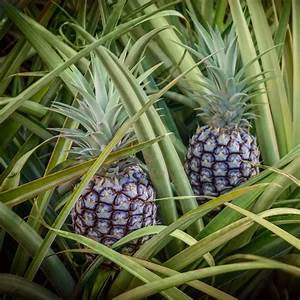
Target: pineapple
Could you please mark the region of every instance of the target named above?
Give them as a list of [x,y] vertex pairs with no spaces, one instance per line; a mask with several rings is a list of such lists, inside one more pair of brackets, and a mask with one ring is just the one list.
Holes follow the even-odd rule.
[[[129,233],[140,228],[156,224],[156,217],[157,207],[155,203],[155,191],[140,161],[134,156],[114,162],[110,165],[101,168],[89,183],[81,195],[71,213],[72,223],[75,232],[91,238],[109,247]],[[117,92],[97,57],[92,54],[90,75],[92,85],[83,78],[76,88],[81,96],[77,108],[63,103],[55,102],[51,109],[80,123],[78,129],[57,129],[63,136],[73,141],[72,147],[70,151],[73,156],[81,161],[92,158],[97,157],[112,138],[118,129],[126,119],[127,115],[122,106]],[[129,243],[120,250],[124,253],[132,254],[147,237]],[[128,132],[114,150],[120,149],[132,142],[135,138],[133,132]]]
[[[201,84],[203,88],[198,98],[200,109],[200,115],[206,124],[202,127],[198,126],[196,132],[192,137],[188,146],[185,164],[185,169],[193,190],[196,195],[216,197],[228,191],[244,182],[259,172],[258,166],[260,153],[255,138],[249,131],[250,121],[255,116],[248,110],[251,106],[248,102],[255,92],[257,80],[245,76],[245,66],[241,66],[237,43],[233,30],[223,39],[220,32],[211,28],[207,30],[194,20],[196,29],[200,39],[196,49],[190,49],[194,55],[201,59],[211,54],[214,54],[206,59],[203,79]],[[200,197],[200,203],[206,201]]]

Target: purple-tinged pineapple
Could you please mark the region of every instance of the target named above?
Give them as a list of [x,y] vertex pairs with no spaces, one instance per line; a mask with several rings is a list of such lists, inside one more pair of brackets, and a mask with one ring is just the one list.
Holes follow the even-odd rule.
[[234,128],[213,128],[208,126],[204,126],[198,128],[191,140],[188,149],[185,166],[191,184],[195,195],[218,196],[234,188],[258,173],[259,153],[255,139],[247,130]]
[[[253,118],[253,114],[248,112],[250,107],[248,100],[252,97],[257,81],[245,77],[245,67],[241,66],[235,34],[231,31],[224,39],[218,31],[210,28],[207,32],[196,20],[195,26],[200,38],[197,50],[199,57],[205,57],[210,54],[216,53],[205,61],[205,75],[202,80],[203,84],[203,89],[197,99],[200,107],[200,115],[207,125],[199,127],[191,139],[188,148],[185,165],[185,169],[195,194],[201,196],[218,196],[239,185],[258,173],[259,153],[255,137],[249,133],[249,119]],[[208,201],[200,197],[200,202]]]
[[[101,168],[89,183],[81,195],[71,213],[73,227],[75,232],[94,239],[106,246],[110,246],[123,237],[137,229],[156,224],[156,215],[157,207],[155,203],[155,191],[140,161],[134,157],[128,157]],[[52,106],[53,110],[78,122],[80,126],[76,129],[58,129],[61,135],[73,141],[71,152],[77,159],[84,160],[97,157],[111,140],[117,131],[127,118],[127,114],[121,105],[118,93],[98,59],[92,54],[91,67],[91,83],[83,80],[78,88],[81,97],[78,101],[78,107],[56,102]],[[120,250],[124,253],[131,254],[148,238],[145,237],[127,244]],[[117,150],[131,143],[135,139],[134,132],[130,130],[115,148]]]
[[[131,162],[127,160],[117,162],[110,166],[104,173],[94,176],[76,204],[72,212],[72,220],[75,232],[94,239],[107,246],[110,246],[126,235],[140,228],[156,224],[156,215],[155,192],[145,172],[139,165],[137,161]],[[134,241],[122,248],[122,252],[129,254],[135,252],[145,239]]]

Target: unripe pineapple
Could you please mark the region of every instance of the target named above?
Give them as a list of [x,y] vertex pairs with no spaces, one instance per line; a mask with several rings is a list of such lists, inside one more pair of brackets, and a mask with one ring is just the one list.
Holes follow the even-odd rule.
[[[144,170],[140,161],[134,157],[130,157],[115,162],[108,166],[102,167],[89,183],[81,195],[71,213],[73,227],[75,232],[94,239],[106,246],[110,246],[129,233],[140,228],[156,224],[156,216],[155,191],[147,174]],[[98,156],[127,118],[127,114],[121,105],[118,93],[98,59],[92,55],[91,66],[91,84],[84,80],[78,88],[80,95],[77,108],[63,103],[56,102],[52,105],[53,110],[79,122],[79,129],[58,129],[61,135],[74,141],[71,152],[77,159],[84,160]],[[142,238],[126,245],[121,251],[128,254],[133,253],[146,238]],[[132,142],[136,138],[131,130],[120,142],[114,150],[122,148]]]
[[[185,169],[195,194],[206,196],[218,196],[234,188],[258,173],[259,153],[255,137],[250,134],[249,129],[250,125],[249,121],[254,115],[248,112],[250,107],[248,100],[253,96],[257,81],[247,78],[245,74],[245,68],[241,64],[235,35],[232,31],[223,39],[219,32],[210,28],[207,32],[198,22],[194,20],[196,29],[200,39],[197,49],[192,50],[200,59],[212,54],[205,62],[205,67],[203,79],[203,90],[198,97],[201,111],[200,115],[207,124],[198,128],[191,139],[188,148],[185,165]],[[201,202],[207,201],[202,198]]]

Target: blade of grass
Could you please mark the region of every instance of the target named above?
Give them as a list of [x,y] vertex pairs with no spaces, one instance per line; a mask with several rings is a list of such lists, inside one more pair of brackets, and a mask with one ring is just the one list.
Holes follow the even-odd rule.
[[[15,213],[9,208],[4,204],[0,202],[0,224],[1,228],[11,235],[11,237],[17,241],[31,256],[34,256],[37,252],[43,241],[41,237],[25,222]],[[67,298],[71,296],[73,289],[75,285],[73,279],[64,265],[54,253],[50,250],[47,254],[51,255],[48,259],[43,262],[42,269],[45,275],[52,284],[59,294],[65,298]]]
[[[195,244],[185,249],[164,263],[165,266],[179,271],[200,259],[202,255],[212,250],[221,245],[226,243],[246,230],[251,227],[254,223],[249,216],[234,222],[215,232],[207,236],[199,241]],[[270,216],[277,215],[292,214],[299,215],[299,210],[282,208],[280,209],[272,209],[264,212],[260,214],[260,218],[264,218]],[[293,240],[294,244],[296,242]]]
[[234,272],[243,270],[268,269],[277,269],[292,273],[299,277],[300,277],[300,268],[290,265],[269,260],[267,261],[262,261],[258,261],[250,262],[244,262],[211,267],[198,270],[192,271],[187,272],[176,275],[146,284],[131,290],[120,295],[114,298],[115,300],[128,299],[132,300],[135,299],[142,299],[171,287],[177,286],[193,280],[198,279],[209,277],[230,272]]
[[[223,300],[236,300],[238,299],[234,297],[205,283],[203,282],[198,281],[194,281],[186,282],[186,284],[216,299]],[[180,273],[171,269],[165,267],[160,265],[155,264],[151,262],[135,258],[136,257],[130,257],[132,260],[137,262],[147,268],[158,273],[166,276],[167,277],[175,275]]]
[[21,277],[11,274],[0,274],[0,294],[4,295],[8,295],[25,299],[29,299],[52,300],[59,300],[60,298],[56,295],[42,286],[35,283],[29,281]]
[[220,31],[222,31],[224,27],[224,18],[226,14],[226,11],[228,3],[226,0],[221,0],[219,1],[218,1],[214,18],[214,24],[219,27]]
[[[206,203],[186,213],[181,217],[158,234],[144,244],[135,254],[136,257],[144,259],[148,259],[156,254],[160,251],[171,241],[171,237],[169,236],[174,230],[179,229],[184,230],[190,226],[194,222],[202,217],[207,213],[214,208],[219,206],[226,202],[226,198],[229,201],[239,196],[248,193],[246,192],[257,190],[259,186],[255,187],[252,186],[232,191],[217,198],[213,199]],[[126,290],[129,284],[129,278],[123,273],[121,273],[114,282],[111,288],[109,296],[115,296],[115,290],[121,287],[123,288],[120,290]],[[208,251],[204,252],[201,256],[208,252]],[[188,259],[184,256],[184,260]]]
[[[23,38],[20,38],[17,42],[12,51],[10,51],[7,58],[1,66],[0,69],[0,79],[1,77],[0,86],[0,95],[2,95],[5,91],[12,79],[13,78],[8,76],[17,71],[25,59],[29,52],[31,48],[30,44]],[[55,13],[56,7],[54,3],[49,3],[41,13],[38,18],[41,25],[46,26],[51,18]],[[58,3],[61,1],[59,0],[55,2]]]
[[[277,226],[266,220],[260,216],[244,209],[237,206],[231,203],[225,203],[225,205],[237,211],[243,215],[248,217],[252,219],[255,222],[271,231],[286,241],[297,249],[299,250],[300,248],[300,240]],[[300,217],[300,210],[293,209],[294,213],[299,212],[297,213]]]
[[40,137],[42,140],[46,140],[52,137],[53,135],[42,125],[41,125],[27,117],[23,116],[23,115],[16,112],[14,112],[11,116],[12,120],[16,122],[25,127],[33,133]]
[[294,145],[300,144],[300,88],[299,84],[300,76],[300,60],[299,56],[300,46],[300,3],[296,0],[292,0],[293,26],[293,119],[294,141]]
[[[257,105],[257,110],[258,116],[255,121],[256,125],[256,131],[263,159],[266,164],[271,165],[279,161],[279,156],[278,143],[276,136],[273,120],[270,109],[268,95],[263,93],[253,98],[253,103]],[[248,26],[248,24],[245,18],[240,2],[231,0],[229,0],[230,9],[235,26],[238,38],[238,41],[242,58],[245,65],[252,61],[256,56],[256,52]],[[249,76],[257,75],[261,73],[261,69],[258,61],[254,61],[248,68]],[[261,90],[265,90],[265,85],[262,83],[257,87]],[[247,44],[247,49],[243,46]]]
[[[89,238],[76,234],[52,228],[50,228],[55,234],[63,237],[69,239],[79,242],[95,252],[95,253],[99,254],[113,262],[141,280],[145,282],[150,282],[156,280],[162,280],[159,276],[143,267],[138,263],[132,260],[128,257],[117,252]],[[190,300],[192,299],[181,291],[175,288],[173,288],[162,292],[162,295],[169,299],[183,299]]]
[[[189,53],[184,50],[180,45],[180,40],[176,32],[173,28],[169,28],[168,30],[161,32],[156,40],[162,48],[166,53],[168,57],[172,60],[173,64],[177,66],[180,74],[190,69],[192,70],[186,74],[187,79],[189,79],[191,84],[196,80],[200,80],[200,69],[191,67],[195,65],[195,62]],[[161,28],[169,25],[169,23],[165,17],[153,19],[150,22],[153,28]],[[147,13],[154,13],[157,9],[157,4],[153,4],[143,10]],[[137,0],[138,6],[143,6],[146,2],[146,0]],[[169,46],[171,41],[172,47]]]
[[[261,58],[262,64],[264,71],[270,71],[274,72],[275,76],[269,79],[266,83],[268,91],[270,107],[271,107],[273,120],[276,131],[278,141],[278,145],[281,155],[281,156],[287,153],[292,147],[292,125],[291,112],[289,108],[286,92],[280,69],[279,62],[276,54],[274,51],[270,51]],[[256,0],[252,1],[247,0],[247,5],[250,13],[257,44],[260,52],[263,52],[274,47],[274,42],[272,38],[272,34],[261,2]]]
[[[95,161],[93,158],[92,160],[67,168],[63,170],[52,173],[42,178],[37,179],[13,189],[0,193],[0,202],[4,203],[8,206],[14,206],[19,204],[37,195],[50,189],[80,176],[84,174],[88,169]],[[155,139],[117,151],[111,154],[106,161],[106,163],[110,163],[116,160],[127,156],[132,155],[140,151],[145,147],[162,139],[164,137],[157,137]]]
[[[154,12],[145,16],[140,17],[134,20],[128,22],[117,27],[114,31],[99,39],[95,42],[87,46],[62,64],[56,67],[44,77],[37,81],[18,95],[13,101],[0,110],[0,124],[9,117],[12,112],[13,112],[21,106],[25,100],[28,100],[34,95],[42,88],[46,86],[63,71],[87,55],[93,50],[97,48],[100,45],[111,39],[121,35],[127,32],[132,28],[136,26],[153,18],[162,16],[167,15],[180,15],[173,11],[157,11],[159,12]],[[11,19],[16,20],[21,20],[21,14],[17,12],[15,8],[7,4],[3,6],[3,7]],[[25,21],[23,21],[22,26],[18,29],[22,30],[23,26]],[[56,37],[55,41],[56,43],[58,39]],[[48,59],[46,56],[46,62]],[[29,28],[30,26],[25,27]]]
[[[251,212],[257,213],[261,212],[266,209],[270,208],[272,205],[284,191],[288,190],[293,183],[289,177],[289,176],[278,174],[272,174],[271,177],[267,178],[263,181],[260,180],[259,182],[272,182],[271,187],[267,185],[262,193],[250,195],[250,197],[243,199],[239,199],[234,203],[241,207],[246,208],[251,208]],[[233,220],[239,217],[234,213],[227,210],[229,209],[224,209],[204,230],[197,238],[201,238],[214,231],[221,228],[232,220],[232,217],[228,216],[234,216]],[[254,226],[244,234],[238,237],[230,242],[232,251],[235,248],[239,248],[243,245],[247,244],[257,229],[257,226]],[[282,171],[287,174],[291,174],[298,177],[300,160],[296,158],[289,163]],[[249,200],[248,206],[245,206],[245,205]],[[260,175],[259,176],[263,175],[265,171]],[[252,203],[252,208],[249,204]]]
[[[253,255],[257,255],[275,259],[281,257],[291,251],[293,247],[279,237],[275,235],[271,232],[267,230],[262,230],[264,231],[260,233],[253,239],[245,247],[237,249],[238,253],[240,253],[248,255],[250,253]],[[217,280],[216,284],[221,283],[226,290],[228,284],[232,286],[230,290],[235,294],[244,286],[248,286],[251,281],[253,276],[253,271],[251,275],[250,272],[246,272],[243,274],[227,274],[226,277],[220,278]],[[300,235],[299,224],[288,224],[286,225],[281,225],[281,228],[293,235],[299,237]],[[219,255],[223,258],[227,257],[233,253],[236,253],[236,251],[233,252],[229,249],[223,248]],[[283,219],[284,215],[279,218]],[[258,274],[256,271],[254,274]]]
[[[19,109],[20,112],[23,112],[38,118],[44,117],[47,112],[47,111],[46,107],[41,104],[31,101],[27,101],[27,99]],[[0,98],[0,106],[7,104],[7,100],[2,102]]]
[[20,178],[20,174],[22,169],[28,160],[31,155],[40,147],[50,141],[48,140],[47,140],[27,152],[17,160],[14,166],[14,167],[3,181],[0,187],[0,191],[11,189],[19,185]]
[[[287,189],[292,185],[293,181],[290,179],[289,174],[293,177],[295,177],[299,176],[300,157],[294,159],[291,163],[282,170],[282,172],[286,173],[288,175],[276,174],[276,179],[273,180],[274,185],[272,190],[268,186],[262,195],[260,197],[253,207],[252,211],[255,213],[259,212],[270,207],[278,198],[283,191]],[[279,186],[284,187],[284,189],[280,189]]]
[[158,234],[149,241],[142,246],[136,254],[136,257],[145,259],[149,258],[161,250],[170,240],[168,237],[170,233],[177,229],[184,230],[191,224],[214,208],[224,203],[228,200],[229,201],[246,193],[263,187],[259,185],[250,187],[246,187],[229,192],[202,205],[185,214]]
[[[292,2],[293,1],[289,0],[283,3],[283,5],[278,25],[277,26],[277,30],[274,36],[274,43],[275,45],[284,44],[286,37],[288,29],[290,14],[291,14]],[[278,48],[277,49],[278,57],[281,58],[283,51],[283,46]]]

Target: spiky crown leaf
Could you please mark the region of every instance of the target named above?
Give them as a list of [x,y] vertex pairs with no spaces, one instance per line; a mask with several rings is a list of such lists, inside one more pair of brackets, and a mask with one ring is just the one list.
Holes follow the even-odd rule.
[[196,92],[196,100],[199,104],[200,116],[206,121],[209,126],[221,128],[230,127],[248,127],[250,119],[252,119],[256,116],[250,111],[253,105],[249,104],[249,99],[257,93],[257,86],[260,81],[256,79],[260,76],[250,77],[246,77],[246,66],[242,65],[236,36],[233,28],[223,38],[219,31],[208,26],[207,30],[201,25],[197,19],[192,16],[196,31],[197,37],[197,42],[189,50],[199,59],[206,58],[204,62],[205,68],[203,77],[201,81],[201,92]]
[[[60,102],[54,102],[52,106],[52,110],[72,119],[79,123],[79,128],[70,128],[54,129],[60,132],[61,136],[72,140],[73,144],[71,152],[77,158],[86,159],[98,156],[102,152],[104,148],[111,140],[117,131],[128,117],[128,116],[120,101],[119,95],[113,83],[98,58],[92,52],[91,57],[91,64],[88,75],[91,77],[88,81],[84,76],[80,76],[80,80],[75,84],[79,95],[76,107]],[[116,149],[123,147],[135,139],[134,132],[130,131],[124,137],[116,147]]]

